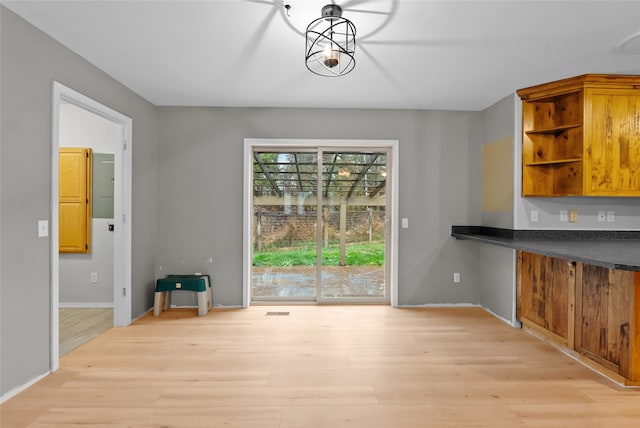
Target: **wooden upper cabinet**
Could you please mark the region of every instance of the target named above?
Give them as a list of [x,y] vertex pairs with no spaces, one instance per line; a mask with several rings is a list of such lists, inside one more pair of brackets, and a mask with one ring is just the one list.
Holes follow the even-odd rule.
[[91,192],[92,162],[92,150],[85,148],[59,148],[59,252],[64,253],[90,253],[91,245]]
[[640,76],[620,75],[597,75],[590,74],[517,90],[522,102],[522,196],[640,196]]
[[586,181],[586,194],[609,196],[640,196],[640,76],[637,90],[627,90],[587,89],[585,92],[588,102],[584,109],[590,112],[590,116],[599,120],[591,120],[585,127],[585,172],[591,179]]

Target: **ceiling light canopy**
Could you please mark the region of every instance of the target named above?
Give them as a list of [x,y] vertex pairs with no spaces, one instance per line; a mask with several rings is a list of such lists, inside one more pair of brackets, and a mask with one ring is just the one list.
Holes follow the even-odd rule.
[[306,31],[306,47],[305,60],[307,68],[315,74],[328,77],[335,77],[344,75],[352,71],[355,66],[355,37],[356,29],[354,24],[347,19],[342,17],[342,10],[340,6],[333,4],[328,4],[321,9],[322,16],[309,24]]

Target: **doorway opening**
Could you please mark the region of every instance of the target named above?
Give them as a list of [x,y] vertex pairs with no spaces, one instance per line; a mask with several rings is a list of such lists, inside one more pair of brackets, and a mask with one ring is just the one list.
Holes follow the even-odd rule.
[[257,302],[376,303],[395,303],[397,295],[395,284],[396,234],[393,218],[397,208],[393,190],[397,185],[394,164],[397,159],[397,141],[357,140],[263,140],[247,139],[245,143],[245,222],[245,306]]
[[[110,140],[113,144],[109,146],[110,156],[97,158],[103,160],[105,164],[112,162],[113,192],[112,212],[108,214],[109,220],[101,219],[95,222],[101,226],[104,221],[107,228],[106,234],[110,243],[106,257],[108,268],[104,269],[104,276],[92,271],[85,277],[88,288],[93,284],[97,289],[101,277],[108,286],[105,291],[112,295],[96,297],[97,302],[90,302],[91,306],[113,307],[112,325],[117,326],[126,326],[131,320],[131,225],[129,220],[131,215],[131,176],[132,172],[131,151],[132,120],[121,114],[57,82],[53,82],[53,88],[51,206],[51,224],[50,228],[51,244],[51,370],[55,371],[59,366],[60,344],[60,302],[61,294],[60,283],[61,275],[59,223],[61,219],[59,212],[60,190],[60,149],[68,139],[70,129],[61,129],[69,124],[63,124],[65,111],[70,109],[85,115],[89,113],[106,120],[113,135]],[[93,234],[96,239],[103,235]],[[93,149],[88,146],[87,151]]]

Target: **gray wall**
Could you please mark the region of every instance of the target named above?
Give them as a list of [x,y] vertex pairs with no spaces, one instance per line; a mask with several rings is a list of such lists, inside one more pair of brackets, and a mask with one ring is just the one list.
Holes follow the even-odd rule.
[[[509,95],[483,111],[482,114],[482,124],[483,128],[482,145],[509,138],[513,139],[515,131],[515,126],[514,95]],[[492,227],[512,229],[514,224],[513,207],[509,210],[493,211],[482,211],[481,225]],[[478,156],[482,156],[481,151],[478,151]],[[512,195],[511,200],[514,200]]]
[[[581,197],[549,198],[529,198],[516,197],[516,229],[567,229],[618,230],[640,230],[640,198],[635,197],[627,198],[599,197],[595,198]],[[578,221],[574,223],[560,221],[560,210],[576,210],[578,214]],[[598,211],[614,211],[614,222],[598,222]],[[538,211],[538,222],[530,222],[530,214],[532,210]]]
[[[480,304],[501,318],[511,323],[515,322],[514,313],[515,273],[515,250],[473,242],[467,242],[463,244],[473,248],[478,257],[478,261],[481,268],[479,272],[480,294]],[[486,110],[482,112],[483,144],[514,136],[515,130],[515,97],[511,95],[504,98]],[[513,211],[507,212],[482,212],[482,220],[481,225],[486,226],[513,229]],[[476,154],[480,156],[480,147]]]
[[52,81],[56,80],[132,118],[133,122],[133,245],[132,312],[134,318],[151,307],[154,283],[156,214],[157,113],[155,107],[77,55],[0,5],[1,92],[0,99],[1,112],[0,231],[1,235],[0,276],[0,393],[4,394],[48,371],[50,367],[50,283],[50,239],[37,237],[37,220],[50,219]]
[[[158,197],[157,275],[180,272],[201,272],[210,274],[214,288],[214,305],[237,306],[242,305],[242,218],[243,138],[399,139],[399,217],[409,217],[409,229],[399,229],[399,305],[417,305],[439,303],[477,303],[480,295],[477,282],[477,251],[452,239],[450,235],[451,224],[477,224],[480,220],[480,159],[472,148],[479,147],[481,128],[481,113],[386,110],[318,110],[262,108],[206,108],[160,107],[159,111],[158,182]],[[191,296],[175,296],[175,304],[195,304]],[[452,282],[453,272],[461,272],[462,282],[454,286]],[[213,258],[214,264],[204,263],[209,256]]]

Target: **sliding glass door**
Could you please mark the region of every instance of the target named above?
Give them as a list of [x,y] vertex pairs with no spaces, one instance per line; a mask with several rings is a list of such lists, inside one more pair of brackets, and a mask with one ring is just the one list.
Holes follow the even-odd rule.
[[322,182],[319,190],[322,195],[322,238],[320,247],[321,263],[318,301],[340,300],[386,300],[385,275],[386,209],[386,154],[381,152],[364,152],[322,151]]
[[272,151],[268,152],[254,152],[253,173],[253,219],[254,225],[252,287],[252,300],[316,301],[317,260],[317,233],[316,220],[317,202],[316,193],[318,176],[317,171],[318,151],[303,152],[299,151]]
[[252,205],[252,250],[251,297],[253,301],[310,301],[389,302],[385,256],[387,244],[387,155],[386,151],[340,150],[307,147],[303,150],[253,150]]

